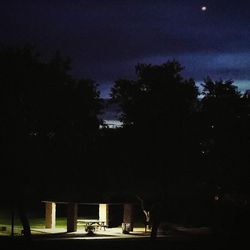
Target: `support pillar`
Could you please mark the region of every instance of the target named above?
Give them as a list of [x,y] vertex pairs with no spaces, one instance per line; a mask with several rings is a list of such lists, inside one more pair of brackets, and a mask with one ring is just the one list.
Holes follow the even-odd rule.
[[46,202],[45,205],[45,228],[54,229],[55,229],[56,225],[56,203],[52,202]]
[[76,203],[68,203],[67,208],[67,232],[76,232],[77,230],[77,216],[78,204]]
[[122,227],[123,233],[130,233],[128,232],[133,231],[133,222],[134,224],[133,217],[133,204],[124,204],[124,208],[123,219]]
[[109,226],[109,205],[107,204],[99,204],[99,219],[100,221],[104,221],[104,224],[107,226]]

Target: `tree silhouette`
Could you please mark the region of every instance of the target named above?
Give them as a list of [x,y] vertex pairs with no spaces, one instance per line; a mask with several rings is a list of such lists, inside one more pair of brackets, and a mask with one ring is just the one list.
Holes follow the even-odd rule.
[[203,146],[202,153],[204,154],[204,158],[207,159],[213,178],[216,178],[215,182],[228,182],[222,185],[232,185],[232,172],[238,163],[237,157],[237,145],[239,145],[239,140],[238,129],[241,122],[241,114],[243,106],[243,101],[242,96],[235,85],[233,85],[233,81],[214,81],[208,77],[204,82],[203,87],[204,88],[203,92],[204,96],[201,101],[202,122],[203,134],[204,138],[201,142]]
[[[126,80],[120,80],[116,81],[111,94],[113,100],[121,106],[122,111],[120,119],[124,122],[124,127],[131,127],[133,133],[133,140],[137,149],[141,149],[142,153],[148,156],[152,155],[152,160],[159,159],[164,160],[163,154],[174,157],[181,152],[180,148],[181,144],[185,141],[183,137],[186,132],[188,119],[195,110],[195,106],[197,102],[198,91],[193,80],[184,80],[180,73],[183,68],[178,62],[173,61],[160,65],[150,65],[140,64],[136,66],[136,71],[138,79],[134,81]],[[138,145],[135,144],[137,140]],[[169,160],[164,159],[168,162]]]
[[165,63],[161,65],[139,64],[136,67],[136,74],[138,79],[135,81],[121,79],[115,82],[111,95],[114,101],[119,103],[122,109],[121,121],[128,126],[130,125],[142,127],[151,127],[155,124],[165,126],[172,123],[175,125],[191,113],[198,93],[195,83],[192,79],[184,80],[180,73],[183,69],[179,63],[175,61]]
[[249,146],[249,131],[247,128],[249,125],[249,100],[247,96],[240,93],[232,81],[215,81],[208,77],[204,82],[203,98],[201,99],[200,119],[198,123],[201,128],[201,138],[200,142],[201,148],[203,172],[203,181],[210,185],[211,202],[214,196],[217,199],[213,201],[214,211],[211,218],[215,232],[223,233],[224,235],[233,233],[236,227],[240,229],[243,236],[245,226],[248,216],[244,211],[250,211],[247,202],[249,195]]
[[[1,48],[0,53],[0,88],[1,102],[0,111],[1,115],[0,119],[1,147],[5,164],[1,164],[6,187],[12,184],[5,194],[5,199],[17,207],[23,224],[25,236],[29,236],[30,232],[24,206],[31,200],[35,199],[40,200],[42,196],[62,191],[57,188],[57,179],[66,182],[66,188],[74,186],[76,171],[80,165],[79,161],[81,156],[93,143],[101,121],[98,116],[101,110],[101,102],[95,82],[89,79],[76,80],[68,73],[70,66],[70,61],[64,58],[58,53],[48,62],[43,62],[30,46],[22,48]],[[67,173],[70,165],[73,173]],[[73,175],[70,181],[69,175]]]
[[[153,198],[155,204],[164,197],[167,189],[178,177],[180,172],[186,171],[190,154],[187,152],[192,152],[193,147],[186,148],[191,145],[188,134],[193,128],[189,125],[189,120],[195,111],[198,93],[194,80],[190,79],[186,80],[180,75],[183,69],[179,63],[175,61],[169,61],[163,65],[139,64],[136,67],[137,80],[131,80],[121,79],[115,82],[111,95],[113,101],[119,104],[122,110],[120,119],[124,124],[124,128],[127,132],[124,149],[129,158],[133,159],[134,168],[133,175],[134,179],[137,184],[137,193],[140,197],[144,197],[139,193],[150,193]],[[153,218],[159,218],[155,213]],[[156,226],[159,225],[157,220]]]

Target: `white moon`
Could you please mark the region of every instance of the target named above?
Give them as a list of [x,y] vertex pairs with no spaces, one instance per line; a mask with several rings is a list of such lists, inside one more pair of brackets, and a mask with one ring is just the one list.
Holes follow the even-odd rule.
[[202,6],[201,9],[202,11],[206,11],[207,9],[207,7],[206,6]]

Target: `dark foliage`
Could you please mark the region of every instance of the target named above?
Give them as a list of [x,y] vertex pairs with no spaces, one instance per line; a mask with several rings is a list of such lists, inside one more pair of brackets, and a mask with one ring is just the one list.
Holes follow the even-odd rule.
[[[233,81],[214,81],[209,78],[205,79],[203,86],[202,98],[198,98],[198,92],[193,80],[186,80],[180,75],[182,68],[180,64],[174,61],[157,66],[140,64],[136,66],[137,80],[120,80],[116,81],[111,94],[113,101],[119,104],[122,110],[121,119],[124,123],[124,131],[128,132],[123,142],[123,150],[133,161],[134,170],[131,176],[135,177],[134,183],[143,183],[140,190],[139,185],[135,185],[134,191],[145,200],[151,200],[151,204],[165,204],[156,214],[160,214],[161,220],[174,221],[191,224],[196,223],[197,225],[208,224],[212,217],[213,198],[220,188],[223,194],[228,193],[248,194],[249,177],[248,173],[249,157],[249,132],[247,128],[249,124],[249,99],[247,95],[242,95],[233,84]],[[232,205],[240,202],[231,198]],[[149,211],[155,206],[153,205],[147,209]]]
[[[97,117],[101,111],[101,101],[96,83],[90,79],[74,80],[69,73],[70,61],[64,58],[58,53],[49,61],[43,62],[30,46],[23,48],[2,48],[0,52],[0,88],[1,102],[0,111],[1,115],[0,119],[1,147],[3,155],[1,166],[7,187],[6,198],[24,196],[40,198],[45,194],[50,195],[65,192],[73,186],[68,179],[76,179],[78,175],[77,170],[82,171],[80,158],[93,147],[101,120]],[[60,182],[65,184],[59,188]],[[68,172],[71,167],[71,173]]]

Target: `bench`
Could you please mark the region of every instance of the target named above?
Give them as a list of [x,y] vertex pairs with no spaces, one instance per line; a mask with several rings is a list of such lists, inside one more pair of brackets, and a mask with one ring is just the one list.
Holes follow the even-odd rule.
[[102,221],[94,219],[78,219],[77,222],[79,224],[83,224],[85,227],[85,231],[89,233],[94,233],[95,230],[100,228],[104,228],[102,229],[106,230],[107,224],[106,226],[104,221]]

